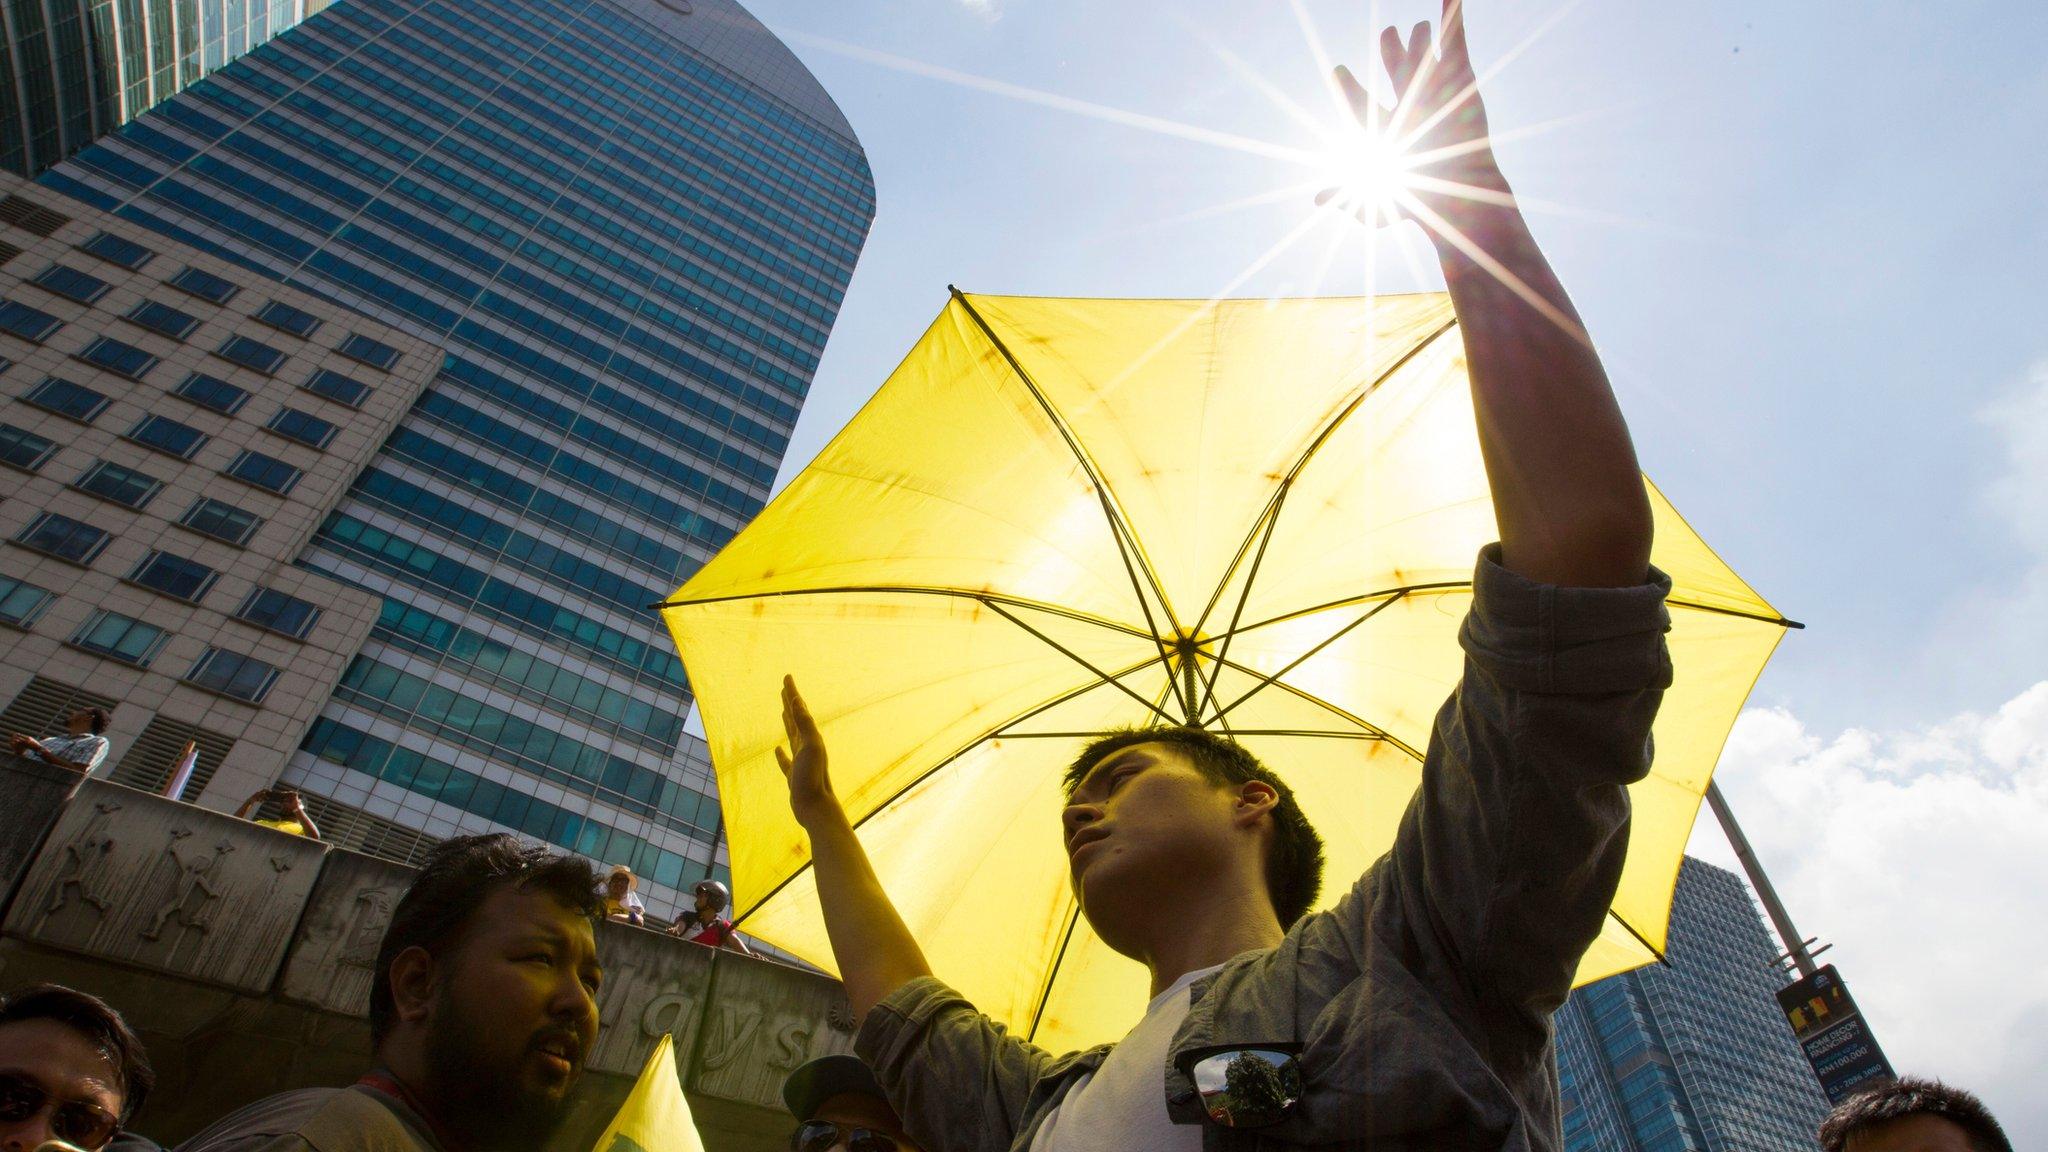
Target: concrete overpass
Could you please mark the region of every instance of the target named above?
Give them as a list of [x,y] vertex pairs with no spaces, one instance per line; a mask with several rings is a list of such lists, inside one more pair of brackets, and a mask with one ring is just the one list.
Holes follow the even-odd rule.
[[[413,870],[121,786],[0,753],[0,989],[51,980],[94,992],[116,1006],[142,1034],[161,1080],[134,1128],[169,1147],[241,1104],[280,1090],[349,1083],[370,1064],[367,1006],[375,948]],[[600,998],[601,1035],[590,1056],[574,1114],[554,1144],[564,1152],[589,1150],[660,1036],[673,1034],[683,1084],[709,1152],[782,1149],[794,1122],[780,1106],[779,1087],[787,1071],[816,1056],[850,1050],[855,1023],[839,983],[810,971],[708,948],[648,930],[607,922],[597,932],[606,977]]]

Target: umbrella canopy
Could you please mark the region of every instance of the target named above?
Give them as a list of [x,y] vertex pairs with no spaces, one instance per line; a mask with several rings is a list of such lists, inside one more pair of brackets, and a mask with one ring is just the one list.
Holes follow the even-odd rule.
[[[663,607],[700,705],[720,788],[740,918],[748,932],[830,970],[833,965],[802,834],[772,752],[782,738],[778,681],[793,673],[830,745],[834,784],[882,881],[938,974],[992,1016],[1054,1051],[1120,1037],[1143,1011],[1148,975],[1093,937],[1070,891],[1059,823],[1062,771],[1090,735],[1118,726],[1192,722],[1239,738],[1290,784],[1328,845],[1330,902],[1386,850],[1416,783],[1433,716],[1461,674],[1457,637],[1479,548],[1496,537],[1455,317],[1445,294],[1278,301],[1092,300],[956,294],[885,385],[806,470]],[[1578,971],[1585,983],[1657,958],[1683,847],[1728,728],[1788,622],[1725,566],[1652,487],[1658,565],[1672,576],[1674,683],[1656,726],[1655,772],[1633,789],[1634,821],[1625,874],[1604,931]]]

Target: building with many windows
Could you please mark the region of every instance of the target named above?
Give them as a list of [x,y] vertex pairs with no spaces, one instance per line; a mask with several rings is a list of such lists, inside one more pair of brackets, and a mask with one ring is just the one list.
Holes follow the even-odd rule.
[[112,712],[111,753],[99,772],[121,782],[160,789],[188,741],[200,752],[188,797],[210,791],[229,807],[276,780],[379,614],[377,597],[292,563],[441,361],[433,345],[40,188],[0,175],[0,534],[0,732],[55,733],[65,715],[92,704]]
[[1601,981],[1576,991],[1555,1017],[1567,1148],[1572,1152],[1816,1152],[1816,1131],[1829,1106],[1774,997],[1783,980],[1775,961],[1776,950],[1743,881],[1733,873],[1686,857],[1677,885],[1665,962]]
[[0,171],[33,176],[293,24],[320,6],[317,0],[9,0],[0,11]]
[[682,732],[691,694],[667,634],[651,609],[763,505],[873,216],[873,182],[857,139],[834,103],[785,46],[731,0],[507,0],[484,9],[456,0],[346,0],[252,51],[41,178],[47,185],[344,307],[445,345],[447,360],[299,561],[380,597],[369,639],[284,775],[312,795],[346,844],[413,829],[429,837],[508,828],[641,873],[649,904],[666,911],[695,879],[718,874],[719,809],[702,742]]

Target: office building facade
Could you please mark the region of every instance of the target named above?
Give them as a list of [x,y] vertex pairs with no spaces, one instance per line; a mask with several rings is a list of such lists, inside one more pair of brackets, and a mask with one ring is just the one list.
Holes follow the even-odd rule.
[[1579,988],[1555,1017],[1567,1148],[1572,1152],[1817,1152],[1816,1131],[1828,1105],[1774,998],[1784,981],[1775,961],[1777,951],[1743,882],[1733,873],[1686,857],[1678,881],[1665,962]]
[[33,176],[302,19],[319,0],[169,0],[12,0],[0,6],[0,126],[0,171]]
[[690,693],[669,640],[651,608],[762,506],[873,215],[872,176],[841,113],[789,50],[730,0],[508,0],[485,9],[453,0],[345,0],[253,51],[43,177],[47,185],[447,347],[443,368],[306,552],[301,563],[381,596],[380,618],[285,777],[323,800],[340,824],[401,825],[431,837],[506,827],[639,872],[650,904],[664,910],[697,878],[718,875],[719,806],[701,742],[682,732]]
[[73,710],[95,705],[111,712],[110,754],[96,774],[157,791],[189,742],[199,753],[188,796],[212,789],[229,807],[277,779],[380,612],[378,597],[292,563],[441,363],[438,347],[25,182],[0,175],[0,582],[0,731],[50,735]]

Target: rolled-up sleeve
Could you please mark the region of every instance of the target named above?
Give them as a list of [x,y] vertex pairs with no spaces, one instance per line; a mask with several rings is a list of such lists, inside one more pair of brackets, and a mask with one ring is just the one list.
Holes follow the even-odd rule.
[[1666,647],[1668,578],[1653,569],[1643,585],[1608,589],[1558,587],[1532,582],[1499,565],[1497,544],[1481,554],[1475,574],[1474,602],[1460,634],[1466,660],[1460,685],[1438,714],[1418,793],[1405,815],[1387,866],[1395,900],[1407,930],[1438,975],[1518,1021],[1527,1040],[1546,1033],[1545,1019],[1567,996],[1579,959],[1600,932],[1626,857],[1629,825],[1628,785],[1646,776],[1652,763],[1651,727],[1673,672]]
[[958,1152],[1001,1152],[1011,1147],[1023,1124],[1032,1091],[1054,1060],[1050,1054],[1014,1036],[941,981],[927,976],[907,983],[869,1011],[855,1040],[855,1051],[871,1067],[910,1134],[924,1147]]

